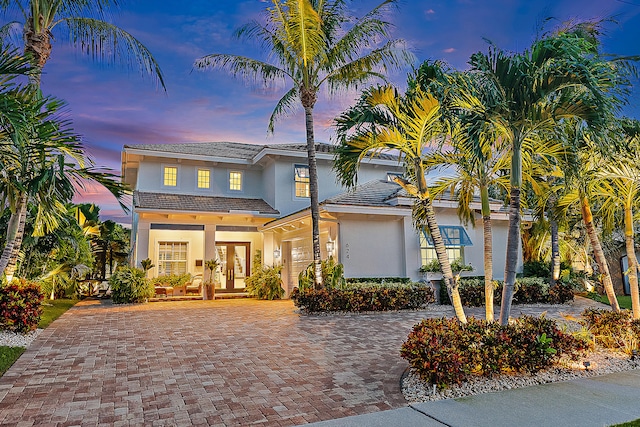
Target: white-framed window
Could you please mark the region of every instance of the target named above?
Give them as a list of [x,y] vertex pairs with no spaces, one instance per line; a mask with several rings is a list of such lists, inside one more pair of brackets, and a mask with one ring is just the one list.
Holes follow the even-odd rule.
[[[449,260],[452,264],[456,260],[460,260],[461,264],[465,264],[464,253],[464,247],[472,245],[472,243],[464,228],[460,226],[439,226],[442,237],[444,241]],[[419,233],[420,243],[420,252],[422,265],[428,264],[434,260],[437,260],[437,255],[431,237],[426,229]]]
[[295,164],[294,167],[294,177],[295,193],[295,197],[300,198],[310,198],[309,181],[309,168],[307,165],[303,165]]
[[163,168],[163,179],[162,183],[164,187],[177,187],[178,183],[178,166],[172,166],[164,165]]
[[198,168],[196,178],[196,185],[198,189],[210,189],[211,185],[211,170],[203,168]]
[[183,274],[187,272],[187,266],[188,242],[158,242],[158,275]]
[[243,175],[242,171],[232,170],[233,171],[229,171],[229,190],[232,191],[242,191],[243,189]]

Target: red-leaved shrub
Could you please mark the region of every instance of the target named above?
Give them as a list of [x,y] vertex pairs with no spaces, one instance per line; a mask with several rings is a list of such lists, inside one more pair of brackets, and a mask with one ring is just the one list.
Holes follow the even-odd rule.
[[37,327],[42,311],[42,302],[44,297],[39,284],[23,279],[14,279],[10,284],[0,287],[0,329],[23,333],[33,330]]

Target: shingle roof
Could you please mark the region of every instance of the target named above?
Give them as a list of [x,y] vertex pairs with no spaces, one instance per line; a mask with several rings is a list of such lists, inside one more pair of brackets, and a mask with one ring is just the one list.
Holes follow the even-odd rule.
[[261,199],[237,198],[176,194],[144,192],[135,191],[133,200],[135,208],[175,211],[221,212],[228,213],[231,211],[251,211],[266,215],[280,216],[280,212],[271,207],[268,203]]
[[327,199],[322,204],[335,204],[361,206],[381,206],[386,207],[390,206],[388,199],[394,197],[401,191],[401,187],[397,184],[393,182],[384,180],[374,180],[358,186],[352,190]]
[[[197,143],[161,144],[127,145],[123,147],[137,150],[152,151],[167,153],[194,155],[211,156],[226,158],[250,160],[260,153],[263,149],[271,149],[288,151],[306,154],[307,150],[306,144],[271,144],[265,145],[231,142],[199,142]],[[335,146],[331,144],[323,143],[316,143],[316,152],[330,154],[334,152]],[[395,156],[387,154],[378,154],[377,158],[389,160],[396,160]]]

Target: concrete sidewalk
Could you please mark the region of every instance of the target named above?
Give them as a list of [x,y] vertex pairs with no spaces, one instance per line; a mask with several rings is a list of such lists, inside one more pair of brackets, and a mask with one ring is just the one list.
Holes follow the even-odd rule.
[[447,426],[454,427],[485,426],[489,427],[514,426],[524,427],[557,426],[608,426],[640,418],[640,369],[563,382],[546,384],[518,389],[461,398],[414,404],[404,408],[310,424],[305,426],[328,427],[380,427],[387,426],[426,427]]

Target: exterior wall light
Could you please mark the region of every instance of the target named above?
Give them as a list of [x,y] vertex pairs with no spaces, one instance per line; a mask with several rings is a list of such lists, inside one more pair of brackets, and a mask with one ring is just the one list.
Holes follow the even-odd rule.
[[333,256],[334,254],[335,246],[335,242],[331,240],[330,236],[329,239],[326,244],[326,249],[329,256]]
[[281,256],[281,249],[278,247],[276,247],[273,252],[273,255],[275,259],[279,259]]

